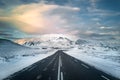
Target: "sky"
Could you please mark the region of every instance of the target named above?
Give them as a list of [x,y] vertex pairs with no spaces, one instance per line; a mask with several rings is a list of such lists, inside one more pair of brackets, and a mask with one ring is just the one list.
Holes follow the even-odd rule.
[[79,37],[92,39],[103,40],[120,40],[120,0],[0,0],[0,38],[11,39],[31,38],[31,37],[35,38],[41,36],[39,35],[48,34],[66,34],[73,35]]

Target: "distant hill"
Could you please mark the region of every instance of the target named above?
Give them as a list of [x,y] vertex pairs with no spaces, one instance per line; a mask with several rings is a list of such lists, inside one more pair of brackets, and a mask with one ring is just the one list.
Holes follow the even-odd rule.
[[57,49],[62,48],[70,48],[74,46],[75,44],[75,42],[68,37],[67,36],[59,35],[51,35],[53,36],[49,35],[44,35],[46,36],[42,36],[39,38],[24,39],[21,39],[14,42],[18,42],[16,43],[21,44],[28,47],[41,48],[41,47],[48,48],[54,48],[56,49],[59,48]]
[[9,40],[4,39],[0,39],[0,57],[12,57],[16,55],[20,55],[25,53],[20,53],[22,54],[18,53],[24,50],[29,49],[30,49],[30,48],[20,45]]

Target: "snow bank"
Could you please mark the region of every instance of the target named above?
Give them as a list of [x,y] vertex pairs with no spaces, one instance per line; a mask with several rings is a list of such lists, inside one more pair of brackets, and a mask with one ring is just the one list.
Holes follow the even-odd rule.
[[0,80],[2,80],[2,79],[7,77],[12,74],[20,70],[21,70],[26,67],[38,61],[51,55],[55,53],[57,51],[53,50],[55,51],[51,50],[53,51],[48,50],[50,51],[39,51],[40,54],[32,56],[28,56],[22,57],[24,56],[18,56],[14,58],[12,58],[8,61],[10,62],[6,62],[2,59],[4,58],[0,58]]
[[[105,52],[102,53],[102,51],[103,50],[98,49],[98,48],[93,52],[93,51],[88,50],[84,49],[86,50],[82,49],[75,48],[67,51],[64,52],[84,62],[92,66],[93,66],[98,69],[103,71],[108,74],[112,75],[118,78],[120,78],[120,63],[117,61],[110,59],[110,57],[106,58],[104,58],[101,56],[99,55],[102,54],[104,54]],[[116,55],[119,56],[120,54],[118,54],[113,51],[107,51],[107,54],[104,55],[104,57],[109,55],[111,56],[114,55],[112,56]],[[93,53],[95,52],[99,52],[98,53],[94,54],[96,53]],[[101,53],[99,53],[100,51],[101,51]]]

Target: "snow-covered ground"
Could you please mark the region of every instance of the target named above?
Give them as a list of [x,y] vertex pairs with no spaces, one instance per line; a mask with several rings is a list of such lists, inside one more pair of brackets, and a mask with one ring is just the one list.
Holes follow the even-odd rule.
[[60,48],[62,49],[63,48],[68,48],[72,46],[74,46],[73,40],[72,42],[69,38],[70,37],[68,37],[64,35],[54,35],[50,34],[52,35],[44,35],[40,37],[42,38],[34,39],[35,38],[31,39],[22,39],[15,41],[17,43],[15,43],[12,41],[4,39],[0,39],[0,80],[20,70],[21,70],[26,67],[36,62],[53,54]]
[[[55,50],[51,50],[53,51],[49,50],[43,51],[39,50],[39,52],[40,54],[35,55],[31,56],[33,55],[27,56],[22,57],[24,56],[17,56],[13,58],[9,59],[10,60],[6,62],[6,61],[3,60],[5,59],[1,59],[0,62],[0,80],[3,80],[1,79],[5,78],[10,75],[20,70],[21,70],[26,67],[36,62],[49,56],[55,53],[57,51]],[[37,53],[36,52],[35,49],[33,52]]]
[[39,49],[26,47],[15,43],[9,40],[4,39],[0,39],[0,80],[2,80],[2,79],[7,77],[12,74],[20,70],[21,70],[26,67],[38,61],[51,55],[55,53],[56,51],[57,50],[45,49]]
[[72,36],[57,34],[48,34],[50,35],[47,34],[45,35],[41,35],[41,37],[37,38],[23,39],[19,39],[15,41],[17,43],[28,47],[35,48],[42,48],[40,47],[47,48],[51,48],[56,49],[61,48],[59,49],[63,48],[61,49],[67,49],[73,47],[74,47],[75,43],[74,43],[76,38],[75,38]]
[[108,74],[112,75],[118,78],[120,78],[120,52],[118,51],[109,50],[106,48],[105,48],[98,46],[91,46],[85,45],[87,46],[83,45],[85,46],[77,46],[74,48],[64,52],[86,63],[94,67],[107,73]]
[[57,47],[61,49],[67,49],[66,53],[67,53],[72,56],[85,62],[92,66],[105,72],[116,77],[120,78],[120,44],[116,43],[113,42],[115,41],[109,42],[109,40],[106,41],[108,42],[103,41],[99,40],[101,41],[94,40],[84,39],[81,38],[76,40],[77,41],[73,40],[72,39],[72,38],[61,35],[57,36],[51,35],[53,36],[48,37],[48,35],[46,35],[41,38],[42,39],[44,40],[42,40],[38,39],[37,43],[34,39],[30,40],[21,40],[19,41],[18,39],[18,43],[22,41],[22,42],[27,44],[23,44],[29,46],[30,46],[31,42],[35,44],[35,43],[39,44],[43,46],[43,45],[47,47]]
[[[0,39],[0,80],[26,67],[42,59],[55,53],[55,51],[59,50],[60,49],[65,49],[68,51],[64,51],[68,54],[76,58],[85,62],[94,67],[107,73],[116,77],[120,78],[120,44],[109,44],[105,42],[100,42],[98,41],[81,39],[73,40],[70,36],[68,37],[64,35],[44,35],[40,37],[42,38],[34,39],[20,39],[15,41],[16,43],[13,42],[8,40]],[[17,45],[20,44],[22,45]],[[19,44],[16,44],[17,43]]]

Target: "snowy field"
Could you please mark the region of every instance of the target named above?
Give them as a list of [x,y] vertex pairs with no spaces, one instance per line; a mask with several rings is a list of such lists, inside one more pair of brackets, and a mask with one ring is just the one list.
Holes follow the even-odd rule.
[[71,49],[67,51],[64,52],[86,63],[100,70],[105,72],[105,73],[109,74],[118,78],[120,78],[120,53],[117,51],[109,50],[109,51],[105,48],[95,46],[97,47],[95,47],[83,46],[85,47],[81,46],[82,47],[78,46],[80,47],[76,46],[78,47]]
[[[24,68],[32,64],[49,56],[53,54],[58,50],[58,48],[62,49],[63,48],[70,48],[68,47],[73,46],[72,41],[71,42],[68,38],[64,37],[56,36],[57,37],[48,38],[48,36],[45,36],[45,41],[41,41],[41,39],[35,40],[37,39],[32,39],[32,41],[30,40],[25,41],[26,44],[24,44],[20,45],[9,40],[4,39],[0,39],[0,72],[1,70],[0,75],[0,80],[7,77],[12,74],[23,69]],[[20,40],[20,42],[24,42],[22,41]],[[55,49],[56,47],[57,49]],[[46,39],[47,38],[49,39]]]
[[[12,74],[20,70],[21,70],[26,67],[29,66],[34,63],[47,57],[55,53],[57,51],[55,50],[50,51],[52,50],[38,50],[40,51],[36,50],[38,51],[34,50],[34,52],[32,49],[31,53],[34,53],[32,52],[37,53],[35,52],[40,53],[35,55],[20,56],[16,56],[13,58],[11,58],[7,61],[2,58],[1,57],[0,64],[0,80],[2,80],[2,79],[7,77]],[[28,51],[29,53],[31,52],[29,51]]]
[[[44,40],[38,39],[21,39],[16,41],[16,43],[13,42],[8,40],[0,39],[0,80],[26,67],[36,62],[49,56],[53,54],[58,50],[62,50],[60,49],[66,50],[68,50],[64,52],[88,64],[96,68],[116,77],[120,78],[120,46],[119,44],[115,45],[112,44],[110,45],[105,42],[91,41],[82,39],[78,39],[77,41],[71,39],[65,36],[58,36],[58,34],[55,38],[55,36],[49,37],[43,36],[42,39]],[[19,44],[16,44],[17,43]]]

